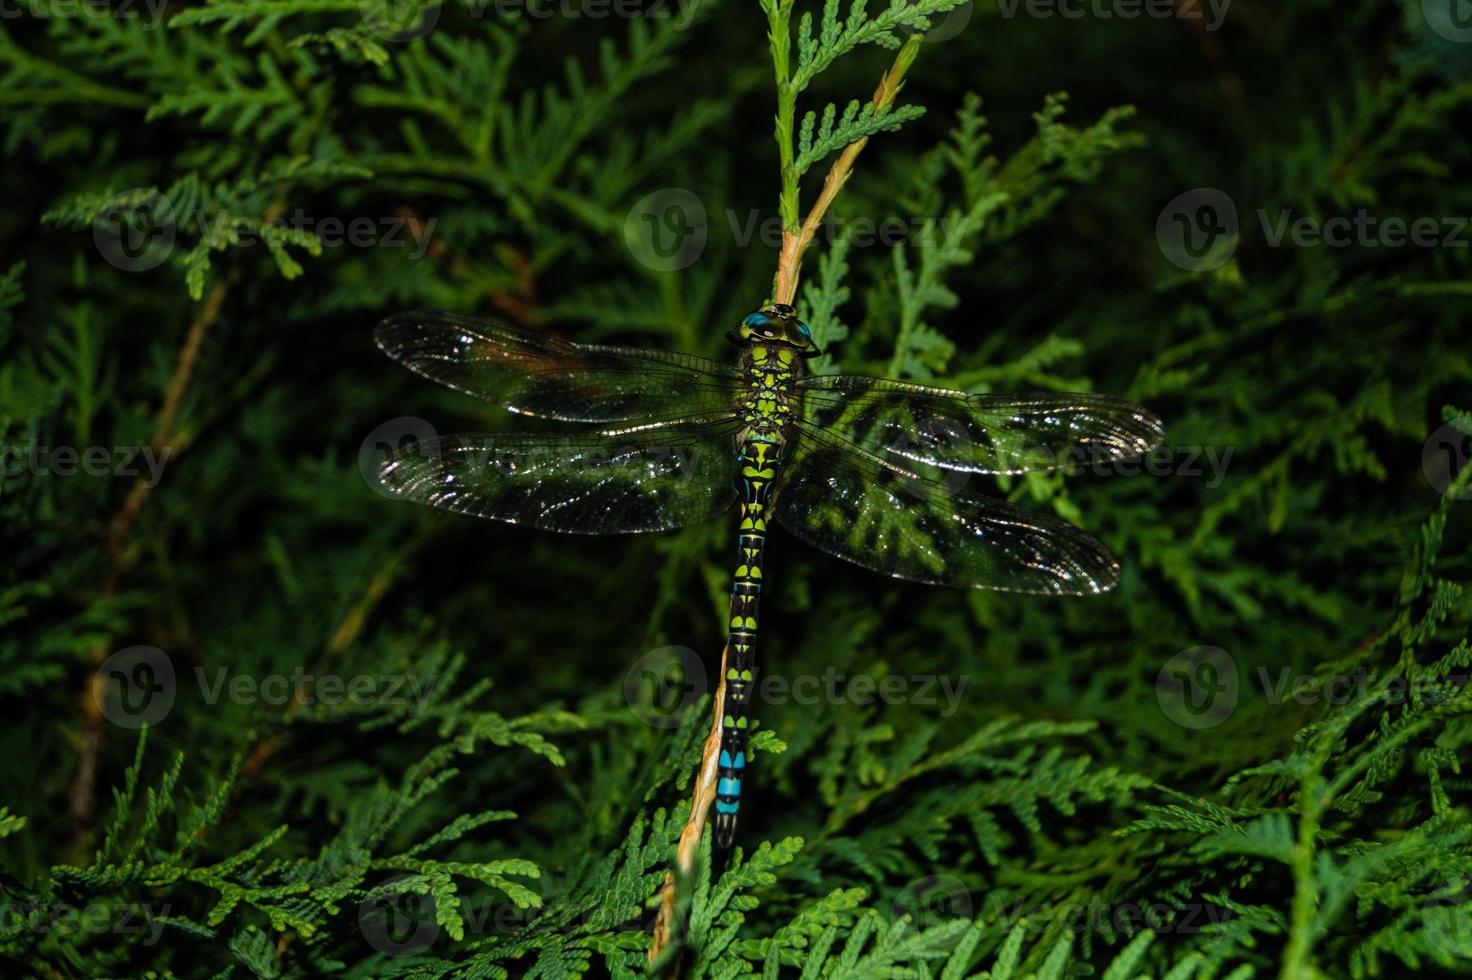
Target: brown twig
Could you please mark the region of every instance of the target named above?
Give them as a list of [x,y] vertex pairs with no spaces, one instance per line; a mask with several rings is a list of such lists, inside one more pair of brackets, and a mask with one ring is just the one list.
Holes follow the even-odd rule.
[[[103,640],[95,644],[88,653],[92,671],[79,700],[82,719],[78,762],[69,791],[69,800],[74,822],[74,839],[78,847],[85,840],[95,806],[95,789],[98,760],[105,729],[101,706],[106,695],[105,681],[95,671],[107,657],[107,642]],[[215,283],[188,329],[150,440],[150,448],[156,454],[176,451],[180,441],[175,428],[180,407],[197,363],[204,335],[216,321],[229,289],[228,279],[222,278]],[[152,488],[149,479],[141,477],[131,488],[123,505],[108,525],[106,543],[109,569],[100,590],[103,599],[116,595],[127,568],[126,542]]]
[[[678,890],[682,883],[693,880],[695,861],[709,810],[715,799],[723,717],[725,673],[729,647],[722,652],[721,680],[716,692],[711,729],[707,737],[692,794],[692,808],[677,845],[675,870],[666,873],[648,955],[651,965],[674,943],[681,924],[677,920]],[[774,302],[791,304],[795,296],[802,260],[826,214],[851,175],[855,161],[868,141],[866,136],[846,146],[830,168],[818,197],[797,231],[784,229],[783,243],[779,257]],[[921,34],[908,37],[875,91],[871,101],[876,111],[886,109],[897,95],[906,72],[919,53]]]
[[693,788],[691,811],[677,844],[675,870],[667,873],[661,893],[661,898],[648,954],[649,962],[653,963],[675,939],[679,928],[676,915],[677,881],[688,882],[693,880],[695,861],[709,810],[716,796],[719,755],[722,733],[726,665],[729,652],[728,646],[722,653],[719,685],[715,693],[711,727],[703,748],[702,757]]
[[[392,562],[373,576],[363,594],[349,610],[333,632],[313,670],[313,675],[320,676],[328,666],[350,648],[361,632],[369,615],[391,586],[397,571],[397,562]],[[258,741],[242,766],[242,775],[247,778],[257,774],[281,747],[283,740],[278,733]],[[304,688],[299,685],[283,711],[281,722],[288,721],[303,703]]]
[[[508,245],[501,249],[503,259],[516,282],[515,292],[498,287],[486,291],[487,299],[498,309],[517,322],[530,325],[541,322],[535,277],[535,268],[518,246]],[[446,267],[457,278],[470,281],[475,275],[473,267],[461,256],[453,254],[441,239],[433,238],[425,252],[434,261]],[[416,240],[428,233],[431,227],[415,209],[403,205],[395,212],[409,224],[411,236]]]
[[[790,305],[795,297],[803,255],[811,244],[829,209],[851,175],[855,161],[869,140],[864,137],[846,146],[830,168],[818,197],[797,232],[785,228],[779,259],[774,301]],[[882,78],[871,100],[876,111],[882,110],[892,103],[900,88],[904,75],[919,53],[920,35],[913,35],[906,40],[889,71]]]

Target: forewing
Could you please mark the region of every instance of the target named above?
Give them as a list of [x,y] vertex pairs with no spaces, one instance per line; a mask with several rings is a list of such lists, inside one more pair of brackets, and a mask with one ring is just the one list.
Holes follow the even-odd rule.
[[389,457],[380,469],[380,484],[398,496],[454,512],[565,533],[610,534],[667,530],[711,518],[736,501],[734,436],[735,422],[700,425],[669,425],[569,435],[523,434],[451,436],[421,441]]
[[381,350],[417,373],[455,389],[500,404],[517,413],[552,419],[596,423],[683,417],[702,418],[733,410],[741,376],[733,366],[689,355],[638,348],[578,344],[490,320],[447,313],[417,311],[393,316],[380,324],[374,335]]
[[1142,455],[1160,444],[1164,426],[1156,416],[1135,404],[1108,395],[1051,393],[975,394],[890,380],[838,375],[805,378],[799,385],[808,420],[885,459],[905,465],[924,464],[957,471],[988,474],[1078,469],[1089,464]]
[[999,500],[954,492],[947,485],[919,477],[906,469],[851,446],[825,432],[800,423],[797,446],[778,487],[774,511],[780,522],[797,536],[823,551],[887,575],[925,583],[1037,594],[1079,595],[1107,591],[1117,584],[1119,566],[1114,556],[1096,540],[1057,518],[1025,512]]

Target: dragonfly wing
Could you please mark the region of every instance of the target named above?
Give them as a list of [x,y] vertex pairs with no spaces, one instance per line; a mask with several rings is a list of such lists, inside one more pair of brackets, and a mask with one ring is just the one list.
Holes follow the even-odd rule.
[[1057,518],[1027,513],[999,500],[957,493],[943,483],[929,480],[853,446],[827,432],[799,422],[797,447],[776,491],[775,515],[794,535],[831,554],[887,575],[923,583],[1037,594],[1079,595],[1107,591],[1116,585],[1120,566],[1112,554],[1093,538]]
[[607,534],[666,530],[705,520],[729,508],[736,498],[734,438],[736,421],[698,425],[676,424],[566,435],[518,434],[451,436],[421,441],[390,456],[380,468],[380,484],[398,496],[455,512],[566,533]]
[[1106,395],[1050,393],[977,394],[884,379],[831,375],[805,378],[799,385],[809,422],[835,432],[874,455],[906,465],[915,463],[974,473],[1017,473],[1077,468],[1085,464],[1141,455],[1156,447],[1163,437],[1163,424],[1155,415],[1128,401]]
[[599,423],[683,416],[698,417],[731,409],[742,380],[737,368],[699,357],[639,348],[576,344],[538,332],[517,328],[493,320],[439,312],[415,311],[394,316],[380,323],[374,335],[381,350],[418,374],[463,392],[504,405],[513,412],[557,420]]

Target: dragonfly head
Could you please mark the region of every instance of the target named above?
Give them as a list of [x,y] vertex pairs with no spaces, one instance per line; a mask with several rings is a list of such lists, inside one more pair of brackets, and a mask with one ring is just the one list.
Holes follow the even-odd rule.
[[731,329],[727,337],[740,347],[748,347],[754,344],[780,344],[796,348],[804,357],[818,356],[821,352],[814,343],[808,326],[798,318],[794,308],[786,304],[771,304],[747,316]]

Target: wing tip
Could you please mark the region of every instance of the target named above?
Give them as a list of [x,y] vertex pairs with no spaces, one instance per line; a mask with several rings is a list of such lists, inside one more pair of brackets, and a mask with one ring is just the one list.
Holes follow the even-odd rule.
[[426,322],[428,318],[437,315],[432,311],[417,309],[396,313],[381,320],[373,330],[374,341],[379,350],[392,358],[399,359],[405,346],[406,334],[418,331]]

